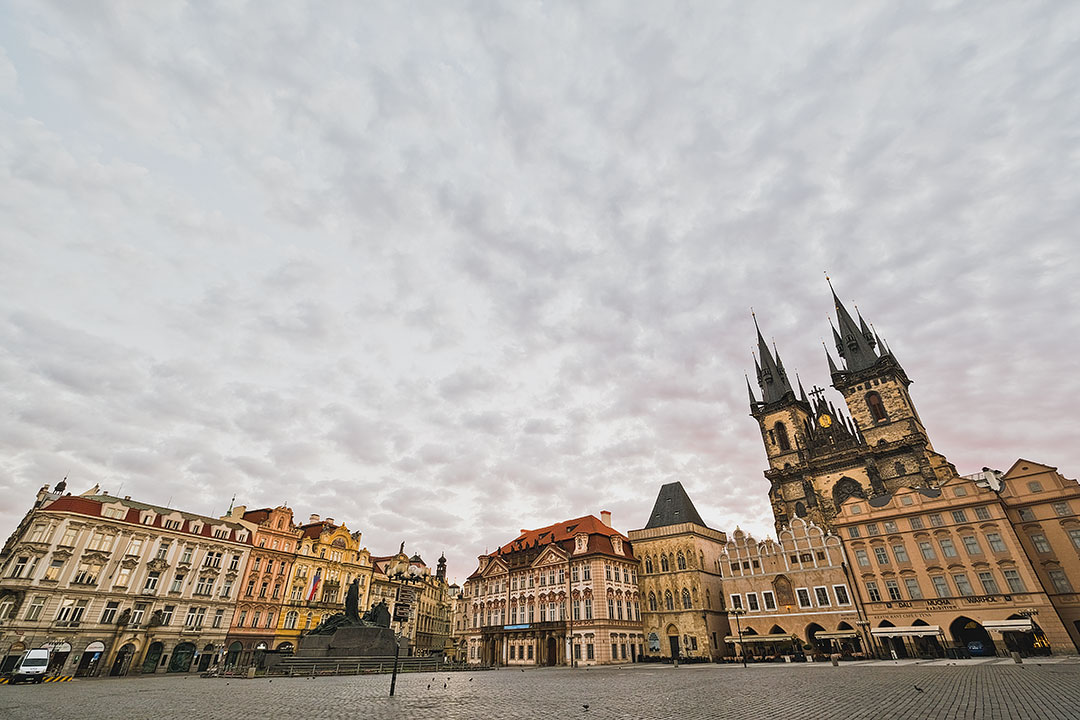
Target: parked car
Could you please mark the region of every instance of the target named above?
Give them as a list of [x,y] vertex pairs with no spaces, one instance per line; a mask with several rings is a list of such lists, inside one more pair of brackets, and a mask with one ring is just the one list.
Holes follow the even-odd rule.
[[44,681],[50,658],[49,649],[33,649],[25,652],[16,664],[10,674],[10,683],[15,684],[22,680],[27,680],[39,683]]

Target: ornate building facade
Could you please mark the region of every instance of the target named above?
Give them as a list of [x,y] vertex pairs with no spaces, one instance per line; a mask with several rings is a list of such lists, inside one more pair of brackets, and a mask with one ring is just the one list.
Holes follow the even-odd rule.
[[841,504],[850,496],[865,498],[910,486],[933,487],[958,475],[942,454],[935,452],[908,390],[911,382],[895,355],[858,313],[854,319],[833,291],[838,326],[831,330],[842,368],[826,353],[833,388],[843,396],[845,408],[838,408],[825,397],[825,389],[815,387],[808,395],[800,381],[793,387],[777,350],[769,347],[757,329],[758,353],[754,363],[761,399],[747,382],[751,413],[758,423],[770,466],[764,473],[770,484],[769,494],[778,531],[796,517],[806,518],[827,529]]
[[801,518],[795,518],[778,535],[778,542],[769,537],[760,542],[738,529],[733,533],[720,558],[720,566],[724,573],[723,588],[728,609],[739,613],[738,620],[729,615],[731,633],[724,638],[727,656],[742,655],[757,657],[820,654],[862,655],[867,639],[859,621],[863,618],[857,599],[853,594],[840,538]]
[[663,485],[644,529],[630,531],[629,538],[640,561],[639,587],[645,638],[645,657],[714,660],[724,655],[724,638],[728,633],[728,620],[725,616],[720,562],[727,540],[725,533],[707,527],[680,482]]
[[275,642],[291,644],[296,647],[302,634],[316,627],[324,616],[341,612],[345,593],[354,578],[359,580],[359,608],[370,607],[370,590],[374,573],[369,551],[360,544],[361,532],[351,533],[344,524],[337,525],[332,518],[320,519],[318,515],[311,515],[307,524],[300,526],[297,556],[287,583],[288,595],[279,611]]
[[301,531],[293,522],[292,510],[283,506],[248,511],[245,506],[236,506],[228,517],[252,531],[253,547],[237,589],[237,606],[227,640],[227,664],[245,666],[252,665],[261,666],[265,652],[292,653],[296,647],[293,637],[284,637],[279,629],[285,624],[281,611],[289,592],[288,582],[300,544]]
[[[390,610],[392,621],[391,627],[408,641],[409,654],[415,656],[443,656],[451,645],[453,603],[446,580],[446,558],[440,555],[434,576],[419,554],[406,557],[402,551],[398,556],[372,557],[374,572],[370,603],[385,602]],[[415,579],[411,582],[389,577],[388,570],[401,560],[407,563],[409,575]]]
[[479,556],[477,568],[463,585],[462,596],[466,608],[464,636],[468,662],[501,665],[585,665],[633,662],[643,651],[637,559],[628,538],[611,527],[610,513],[602,512],[600,518],[590,515],[532,530],[523,530],[517,538],[489,554]]
[[[1076,557],[1077,551],[1066,532],[1076,521],[1072,505],[1080,500],[1073,480],[1072,496],[1030,477],[1046,477],[1046,467],[1022,461],[1013,468],[1028,467],[1006,478],[957,477],[936,488],[904,488],[868,499],[851,498],[844,502],[834,524],[841,534],[875,643],[888,657],[941,656],[955,648],[976,655],[1000,655],[1014,651],[1025,653],[1074,653],[1079,646],[1064,625],[1046,588],[1050,570],[1061,567],[1060,558]],[[1056,594],[1063,605],[1076,602],[1071,578],[1063,573]],[[1042,512],[1045,500],[1045,510],[1062,501],[1061,515]],[[1065,530],[1052,546],[1047,538],[1059,527]]]
[[251,549],[251,531],[236,521],[212,518],[111,496],[95,487],[79,496],[64,494],[65,483],[61,483],[51,492],[45,486],[0,554],[0,649],[8,666],[23,649],[47,647],[53,650],[50,671],[82,675],[119,675],[202,670],[218,664],[224,658],[225,642],[235,605],[236,586]]

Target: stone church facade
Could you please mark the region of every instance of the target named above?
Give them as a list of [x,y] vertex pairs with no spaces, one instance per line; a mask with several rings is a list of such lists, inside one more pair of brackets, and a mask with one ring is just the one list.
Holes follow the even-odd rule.
[[808,394],[799,380],[793,388],[776,347],[769,348],[758,328],[755,367],[760,397],[747,381],[751,414],[758,422],[769,465],[764,474],[770,482],[769,495],[778,532],[796,517],[804,518],[828,530],[841,504],[850,497],[868,498],[906,487],[934,487],[958,475],[953,465],[934,449],[908,390],[911,381],[894,354],[857,311],[854,318],[833,291],[837,325],[831,329],[840,364],[825,349],[833,388],[843,396],[844,406],[837,407],[818,386]]

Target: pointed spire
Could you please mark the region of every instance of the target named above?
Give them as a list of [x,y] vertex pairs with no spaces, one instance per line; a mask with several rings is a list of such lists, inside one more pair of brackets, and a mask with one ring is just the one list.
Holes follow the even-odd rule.
[[768,403],[780,400],[785,394],[793,392],[782,364],[769,348],[761,332],[757,322],[756,315],[752,312],[758,343],[758,354],[760,358],[760,366],[758,366],[758,381],[763,393],[763,402]]
[[803,402],[809,405],[809,400],[805,391],[801,383],[801,379],[797,373],[796,373],[798,389],[799,393],[799,399]]
[[872,344],[873,339],[864,320],[859,315],[859,324],[855,321],[840,300],[832,286],[830,278],[829,284],[833,297],[839,328],[838,332],[834,327],[834,333],[840,341],[839,346],[847,372],[857,371],[870,367],[879,359]]
[[828,349],[823,341],[823,349],[825,350],[827,357],[830,374],[831,376],[839,372],[835,362],[834,362]]
[[744,374],[746,381],[749,398],[751,409],[753,409],[758,403],[757,399],[756,399],[750,383],[748,377]]

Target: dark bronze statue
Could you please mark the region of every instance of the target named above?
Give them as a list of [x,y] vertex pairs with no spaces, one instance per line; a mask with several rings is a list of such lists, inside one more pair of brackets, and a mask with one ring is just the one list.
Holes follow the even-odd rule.
[[390,624],[390,614],[385,601],[380,601],[361,617],[359,613],[359,580],[355,579],[349,586],[345,599],[345,612],[332,615],[324,618],[317,627],[310,631],[309,635],[332,635],[338,628],[346,626],[377,627],[389,628]]

